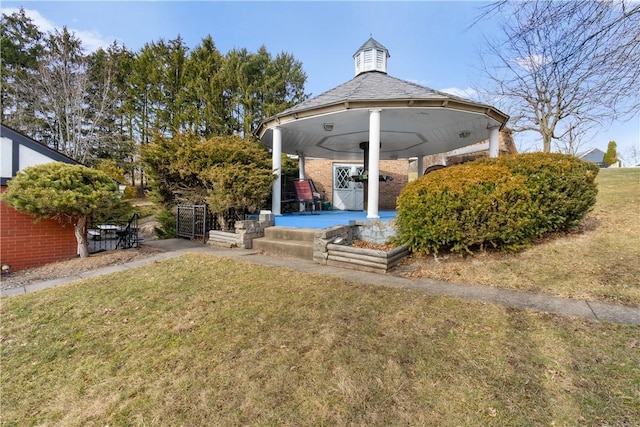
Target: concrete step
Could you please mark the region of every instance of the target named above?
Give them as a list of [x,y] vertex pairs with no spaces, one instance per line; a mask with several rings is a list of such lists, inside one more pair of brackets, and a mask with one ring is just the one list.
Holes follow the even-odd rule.
[[300,241],[313,242],[316,230],[316,229],[303,228],[285,227],[269,227],[265,229],[265,238],[277,240],[294,241]]
[[255,250],[260,250],[272,254],[282,256],[287,256],[310,260],[313,260],[313,253],[314,245],[313,241],[299,240],[286,240],[268,237],[253,239],[252,248]]

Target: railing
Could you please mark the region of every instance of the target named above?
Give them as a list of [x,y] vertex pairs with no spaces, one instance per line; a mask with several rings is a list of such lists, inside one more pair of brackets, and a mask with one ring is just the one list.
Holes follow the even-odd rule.
[[119,249],[126,249],[139,246],[138,226],[139,214],[135,213],[128,221],[105,219],[92,219],[87,226],[87,239],[90,253],[94,253]]

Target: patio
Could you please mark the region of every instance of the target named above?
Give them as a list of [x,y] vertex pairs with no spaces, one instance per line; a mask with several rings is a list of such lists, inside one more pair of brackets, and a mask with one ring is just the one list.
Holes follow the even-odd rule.
[[[350,211],[332,210],[330,211],[318,211],[314,214],[304,213],[297,213],[285,214],[275,217],[275,225],[282,227],[309,228],[322,229],[337,225],[348,225],[352,221],[364,222],[373,220],[367,218],[367,211]],[[379,211],[380,221],[389,221],[396,217],[397,211]]]

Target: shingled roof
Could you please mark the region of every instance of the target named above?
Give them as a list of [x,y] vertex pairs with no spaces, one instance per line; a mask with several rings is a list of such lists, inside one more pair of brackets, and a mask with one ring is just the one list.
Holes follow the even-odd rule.
[[443,100],[450,99],[470,103],[475,103],[469,100],[442,92],[407,81],[393,77],[381,72],[372,71],[363,73],[344,83],[315,97],[302,102],[278,114],[278,116],[285,116],[290,114],[317,108],[346,102],[392,100],[408,101],[413,100]]
[[380,43],[371,37],[354,53],[354,57],[361,51],[362,51],[373,48],[374,49],[378,49],[383,50],[387,53],[387,57],[390,57],[390,55],[387,48],[385,47]]

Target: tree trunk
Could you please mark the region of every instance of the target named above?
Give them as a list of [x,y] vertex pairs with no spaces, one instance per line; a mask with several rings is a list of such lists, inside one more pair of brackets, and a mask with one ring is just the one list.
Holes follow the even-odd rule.
[[81,216],[75,225],[74,230],[77,241],[77,253],[81,258],[85,258],[89,256],[89,253],[87,237],[87,216]]
[[541,129],[540,132],[543,142],[543,152],[546,153],[550,153],[551,151],[551,147],[553,132],[550,131],[546,129]]

